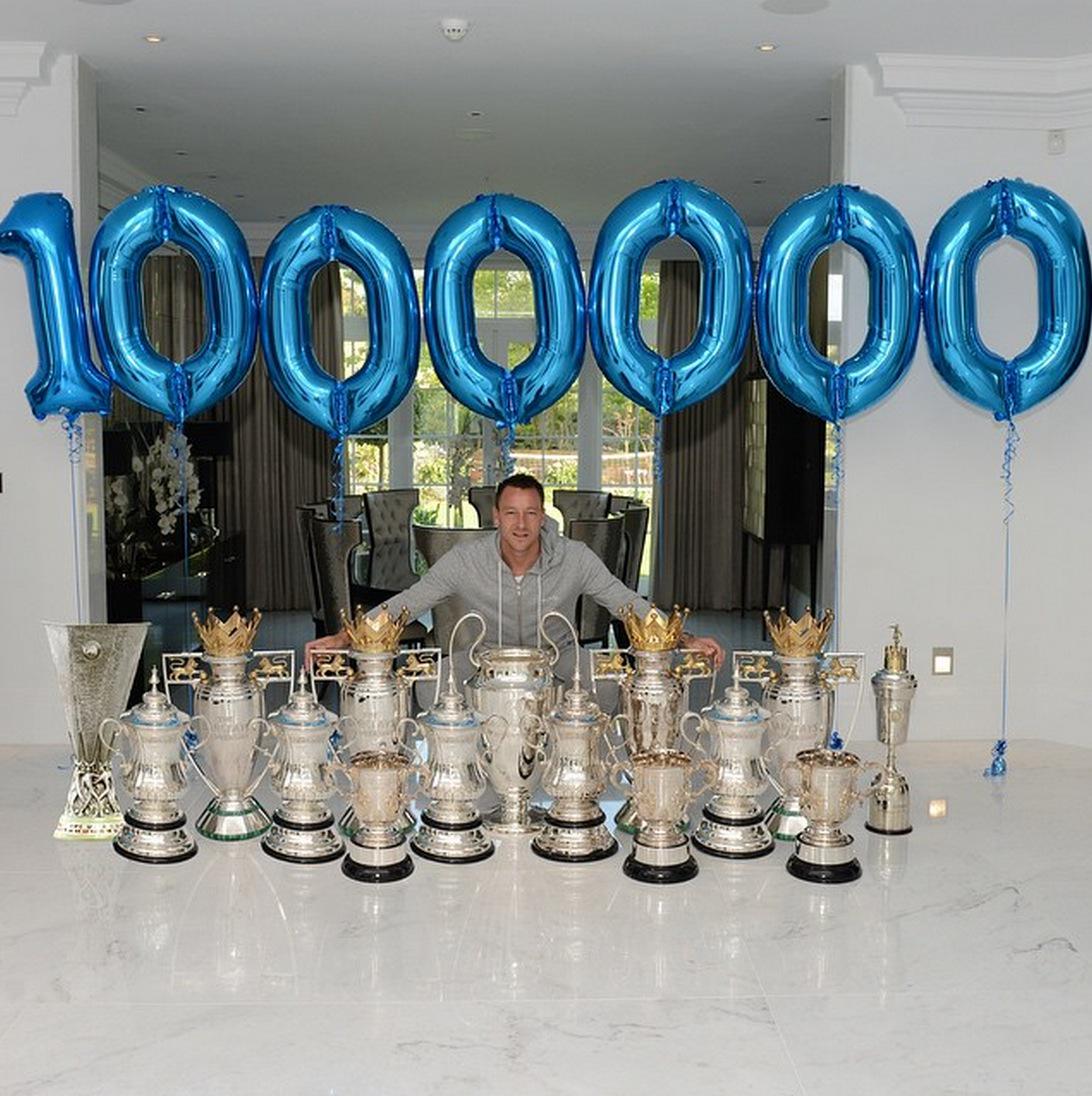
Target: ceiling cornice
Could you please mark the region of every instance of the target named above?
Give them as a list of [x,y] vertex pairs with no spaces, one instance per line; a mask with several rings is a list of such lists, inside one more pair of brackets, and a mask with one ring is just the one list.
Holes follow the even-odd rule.
[[0,116],[17,116],[21,104],[31,87],[48,83],[47,43],[41,42],[0,42]]
[[894,98],[911,126],[923,126],[1033,130],[1067,129],[1092,125],[1092,54],[1058,58],[996,58],[885,53],[877,55],[882,90]]

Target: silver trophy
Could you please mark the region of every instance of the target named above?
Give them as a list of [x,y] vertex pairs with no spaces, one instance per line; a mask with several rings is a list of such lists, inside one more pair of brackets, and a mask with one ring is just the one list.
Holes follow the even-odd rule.
[[377,883],[397,881],[413,873],[413,864],[407,848],[402,819],[413,795],[409,784],[415,773],[420,781],[425,773],[419,759],[401,752],[383,751],[355,753],[343,768],[348,775],[351,786],[349,794],[358,824],[342,863],[343,874],[356,881]]
[[542,828],[545,812],[529,803],[540,778],[545,745],[544,715],[555,707],[561,696],[561,683],[552,670],[558,654],[542,648],[500,647],[480,649],[480,637],[468,653],[475,671],[465,686],[466,699],[481,721],[486,740],[485,769],[491,784],[501,801],[484,816],[485,827],[498,834],[530,834]]
[[72,752],[73,769],[66,806],[53,835],[58,839],[111,840],[121,831],[123,820],[115,791],[111,767],[112,736],[100,737],[99,730],[104,719],[117,717],[124,709],[131,690],[149,625],[145,623],[115,624],[43,624],[57,675]]
[[917,686],[916,677],[908,671],[907,648],[901,644],[901,633],[898,625],[893,625],[893,642],[885,647],[884,668],[872,676],[872,687],[876,698],[877,739],[887,747],[886,761],[873,783],[866,828],[876,833],[888,835],[904,835],[911,832],[909,783],[896,767],[896,747],[907,740],[911,705]]
[[[675,750],[686,710],[689,684],[696,679],[713,679],[713,665],[706,655],[693,651],[678,651],[689,610],[674,609],[669,617],[654,606],[643,619],[630,607],[620,614],[629,635],[632,666],[626,659],[624,651],[593,652],[593,679],[618,681],[620,689],[619,714],[614,720],[629,757],[646,751]],[[632,799],[628,799],[615,817],[617,828],[633,834],[636,827],[636,808]]]
[[139,704],[116,719],[108,718],[100,726],[100,737],[111,752],[120,751],[123,784],[133,801],[131,809],[125,812],[122,829],[114,840],[114,848],[120,855],[138,862],[164,864],[187,860],[197,853],[196,841],[185,828],[186,818],[178,803],[187,786],[183,740],[190,727],[189,718],[171,704],[168,697],[159,690],[158,670],[152,668],[150,687]]
[[[833,610],[828,609],[821,618],[814,618],[810,606],[799,620],[792,619],[783,607],[775,621],[767,611],[764,615],[774,650],[735,652],[732,669],[741,681],[763,682],[762,705],[770,714],[768,766],[770,779],[778,795],[766,813],[766,823],[776,840],[793,841],[806,824],[796,797],[785,794],[779,774],[780,762],[813,745],[827,745],[833,730],[834,688],[851,683],[863,687],[864,656],[860,653],[824,653],[823,649],[834,620]],[[812,727],[821,732],[820,742],[784,741],[790,739],[810,739]]]
[[797,838],[795,850],[787,862],[787,871],[798,878],[817,883],[845,883],[861,877],[861,867],[853,852],[853,837],[840,829],[858,803],[871,794],[870,790],[859,792],[858,783],[863,773],[872,768],[880,768],[874,763],[864,763],[853,753],[820,748],[802,752],[781,770],[788,788],[799,797],[807,822],[806,827]]
[[482,726],[455,682],[455,665],[451,653],[455,648],[455,636],[464,623],[473,619],[485,634],[485,622],[480,613],[466,613],[455,622],[449,645],[447,684],[433,706],[417,718],[417,726],[428,747],[428,767],[420,789],[429,799],[421,815],[421,823],[409,844],[417,855],[444,864],[474,864],[493,855],[493,845],[482,829],[482,817],[477,804],[488,784],[482,764]]
[[[626,875],[639,881],[658,884],[671,884],[692,879],[698,872],[698,866],[690,852],[688,839],[682,824],[690,804],[715,784],[718,767],[710,760],[694,761],[688,754],[667,750],[640,753],[630,758],[628,775],[631,779],[633,799],[637,810],[638,824],[631,852],[624,862],[623,869]],[[611,781],[619,791],[626,792],[619,779],[628,763],[618,762],[611,769]],[[691,783],[694,773],[701,773],[704,779],[698,786]]]
[[273,858],[300,864],[326,863],[340,858],[346,848],[336,830],[328,802],[335,788],[331,739],[337,725],[333,714],[319,704],[302,671],[295,690],[286,704],[267,717],[266,726],[275,744],[269,770],[273,789],[282,801],[274,812],[271,826],[262,837],[262,849]]
[[600,751],[600,744],[609,721],[590,694],[582,688],[579,658],[581,651],[576,630],[571,622],[559,612],[548,612],[540,623],[540,631],[549,642],[544,623],[552,617],[559,618],[571,632],[576,659],[573,684],[557,707],[546,715],[546,735],[549,745],[541,786],[553,798],[545,814],[544,827],[532,840],[532,851],[546,859],[568,863],[590,862],[606,858],[617,852],[618,844],[605,825],[605,817],[597,801],[607,785],[607,767]]
[[[352,621],[342,612],[342,622],[350,641],[350,649],[317,651],[312,658],[313,676],[316,681],[335,680],[340,683],[339,728],[344,753],[397,752],[404,747],[404,733],[410,713],[413,686],[416,681],[437,680],[439,651],[432,648],[399,652],[399,643],[409,618],[406,611],[393,616],[385,604],[368,614],[359,606]],[[350,838],[355,831],[357,823],[350,803],[339,822],[341,832]],[[411,831],[415,822],[408,812],[403,827]]]
[[[272,822],[253,794],[264,775],[272,755],[263,742],[266,687],[272,682],[293,683],[294,657],[293,651],[251,651],[261,616],[256,608],[247,620],[236,610],[223,622],[210,610],[204,623],[194,613],[193,620],[204,649],[202,653],[168,653],[163,655],[165,684],[169,687],[188,686],[193,689],[193,727],[201,741],[186,746],[197,771],[214,795],[195,823],[198,833],[210,839],[226,841],[244,840],[262,835]],[[261,754],[267,759],[263,765],[257,764]]]
[[769,714],[754,702],[737,677],[721,699],[701,711],[703,728],[711,741],[710,756],[717,766],[718,773],[712,796],[702,813],[702,819],[693,836],[694,846],[704,852],[731,859],[750,859],[767,855],[774,849],[774,841],[763,819],[763,812],[756,798],[767,786],[767,775],[763,760],[763,738]]

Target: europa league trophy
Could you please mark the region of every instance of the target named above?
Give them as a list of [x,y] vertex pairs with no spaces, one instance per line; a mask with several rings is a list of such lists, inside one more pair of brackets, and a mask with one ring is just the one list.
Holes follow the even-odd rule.
[[901,644],[900,628],[894,625],[892,643],[884,649],[884,668],[873,675],[872,684],[876,702],[877,739],[887,747],[886,762],[873,783],[866,828],[872,832],[888,835],[903,835],[911,833],[909,784],[905,777],[897,771],[895,758],[896,746],[906,742],[911,705],[917,685],[916,677],[908,671],[907,648]]
[[[713,678],[713,667],[707,655],[688,650],[676,656],[689,610],[681,610],[676,606],[669,616],[653,606],[643,619],[629,606],[621,613],[629,638],[633,667],[627,665],[622,651],[593,652],[593,680],[618,680],[620,692],[620,713],[615,719],[629,757],[648,751],[674,750],[678,743],[689,683],[696,678]],[[626,832],[635,833],[636,811],[633,799],[628,799],[614,819],[618,828]]]
[[124,825],[114,841],[114,848],[120,855],[138,862],[164,864],[187,860],[197,853],[196,840],[185,829],[186,817],[178,803],[187,786],[183,738],[190,728],[189,718],[172,705],[166,695],[159,690],[158,670],[152,668],[149,687],[141,703],[116,719],[104,719],[99,731],[104,744],[111,742],[110,751],[117,748],[116,730],[120,730],[123,740],[128,742],[128,749],[122,749],[121,773],[124,785],[133,800],[132,808],[124,814]]
[[149,624],[145,623],[109,624],[44,624],[63,702],[74,767],[66,806],[53,836],[60,839],[114,839],[124,824],[116,796],[110,762],[113,736],[98,733],[104,719],[116,717],[123,711],[134,680]]
[[546,859],[568,863],[588,862],[607,858],[617,851],[618,843],[605,826],[605,817],[597,800],[606,787],[607,769],[600,752],[601,740],[609,720],[582,685],[580,666],[581,651],[576,630],[568,619],[554,610],[545,614],[539,628],[547,639],[545,624],[552,616],[562,621],[572,633],[575,664],[573,684],[557,707],[546,715],[546,735],[549,746],[541,785],[553,799],[546,812],[543,829],[532,839],[532,851]]
[[[766,821],[775,839],[793,841],[806,825],[795,796],[786,794],[780,776],[780,766],[799,750],[814,746],[813,733],[821,745],[827,745],[833,726],[834,688],[846,683],[862,684],[864,657],[861,653],[825,653],[823,649],[835,617],[830,608],[817,620],[809,607],[799,621],[792,618],[783,607],[775,621],[767,611],[764,615],[774,651],[735,652],[732,667],[740,680],[763,682],[762,705],[772,716],[768,736],[769,777],[779,796],[767,810]],[[772,669],[771,660],[777,662],[779,669]],[[798,744],[784,739],[803,739]]]
[[797,840],[794,854],[789,857],[786,866],[790,874],[807,881],[819,883],[845,883],[861,877],[861,867],[852,850],[853,838],[839,829],[860,801],[870,795],[872,791],[858,792],[858,780],[865,770],[880,767],[874,763],[864,763],[853,753],[824,749],[805,750],[781,770],[787,789],[798,795],[808,824]]

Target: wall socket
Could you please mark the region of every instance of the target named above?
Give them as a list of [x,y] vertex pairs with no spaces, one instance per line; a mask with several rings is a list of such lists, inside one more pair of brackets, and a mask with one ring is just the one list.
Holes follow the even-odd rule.
[[954,671],[954,647],[933,647],[932,652],[932,675],[952,675]]

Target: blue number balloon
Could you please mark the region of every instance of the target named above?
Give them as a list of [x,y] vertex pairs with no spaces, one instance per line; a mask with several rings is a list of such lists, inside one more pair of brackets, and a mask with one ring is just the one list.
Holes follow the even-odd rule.
[[[288,405],[302,417],[338,440],[359,432],[388,415],[409,392],[418,367],[420,323],[415,282],[409,258],[396,236],[380,222],[346,206],[317,206],[285,225],[273,240],[266,254],[261,283],[261,332],[263,352],[272,383]],[[310,286],[317,271],[332,260],[348,265],[362,278],[367,293],[370,340],[369,355],[361,369],[346,380],[335,379],[321,368],[314,356],[311,337]]]
[[[566,229],[552,214],[534,203],[509,195],[482,196],[454,212],[440,225],[429,244],[425,266],[424,307],[426,335],[437,376],[452,395],[464,405],[510,431],[518,423],[525,423],[557,401],[576,381],[582,362],[586,330],[583,282],[576,250]],[[501,248],[521,258],[531,272],[538,328],[537,340],[531,355],[512,371],[484,356],[477,338],[473,296],[473,272],[485,257]]]
[[[926,336],[932,360],[944,381],[959,394],[1005,420],[1031,407],[1055,392],[1077,370],[1088,345],[1090,321],[1090,262],[1086,235],[1074,210],[1054,192],[1022,181],[1001,179],[965,195],[952,205],[935,226],[927,247],[924,308]],[[976,267],[988,245],[1007,235],[1029,246],[1038,267],[1039,328],[1030,346],[1009,362],[983,346],[976,322]]]
[[[909,369],[917,342],[920,320],[920,271],[914,239],[905,219],[888,201],[854,186],[836,185],[798,199],[775,219],[765,238],[761,254],[756,301],[756,329],[762,361],[771,382],[787,398],[812,414],[836,423],[869,407],[889,392]],[[815,349],[808,330],[809,275],[817,255],[840,239],[862,254],[869,276],[868,330],[860,350],[842,364],[836,364]]]
[[[593,351],[602,372],[620,392],[658,416],[678,411],[707,397],[728,380],[742,359],[750,326],[752,291],[752,269],[750,243],[746,228],[734,209],[716,194],[692,182],[665,180],[633,193],[615,208],[600,230],[594,254],[589,286],[589,330]],[[686,241],[696,251],[702,267],[701,299],[695,336],[690,345],[669,359],[657,354],[644,343],[639,330],[640,275],[648,253],[656,243],[674,235]]]
[[[178,425],[212,406],[235,390],[245,377],[254,355],[257,336],[256,292],[246,242],[232,218],[210,200],[181,188],[160,185],[145,189],[120,203],[102,222],[92,248],[89,282],[92,325],[100,356],[112,381],[132,398]],[[141,271],[146,256],[166,242],[173,242],[191,254],[201,272],[205,303],[206,335],[203,345],[185,363],[175,363],[156,352],[148,341],[143,318]]]
[[70,203],[60,194],[38,193],[20,197],[0,224],[0,253],[14,256],[24,265],[38,354],[38,367],[24,389],[34,415],[40,420],[53,413],[71,417],[84,412],[108,413],[110,406],[110,381],[92,364]]

